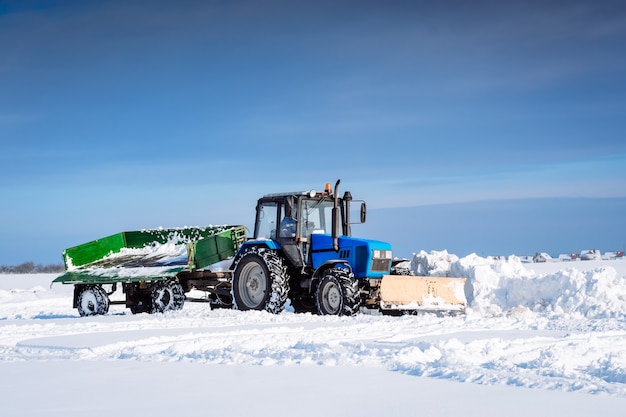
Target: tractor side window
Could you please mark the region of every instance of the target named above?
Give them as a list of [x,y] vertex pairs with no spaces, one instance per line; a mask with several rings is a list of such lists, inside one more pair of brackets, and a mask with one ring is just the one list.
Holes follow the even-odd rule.
[[292,238],[296,236],[296,220],[291,217],[285,217],[281,220],[280,227],[280,238]]
[[273,202],[268,202],[260,205],[258,208],[257,222],[255,226],[256,234],[256,238],[261,239],[276,239],[276,225],[278,210],[277,204]]
[[279,237],[284,238],[294,238],[296,235],[296,229],[297,223],[294,217],[295,213],[297,213],[297,205],[289,209],[287,205],[283,205],[283,212],[281,222],[280,224]]

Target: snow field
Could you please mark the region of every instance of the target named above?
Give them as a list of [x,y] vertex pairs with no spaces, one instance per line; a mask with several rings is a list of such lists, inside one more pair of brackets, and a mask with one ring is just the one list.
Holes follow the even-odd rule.
[[[554,412],[586,416],[591,409],[599,415],[622,415],[626,400],[626,261],[596,261],[555,264],[523,264],[518,258],[494,259],[471,256],[460,259],[445,252],[416,253],[411,262],[412,270],[431,274],[466,277],[467,315],[442,317],[428,314],[390,318],[368,310],[354,317],[322,317],[309,314],[293,314],[290,308],[278,315],[252,311],[210,310],[208,304],[188,302],[182,310],[159,314],[132,314],[121,305],[112,305],[107,315],[81,318],[71,305],[72,286],[50,285],[54,274],[0,276],[0,392],[8,393],[11,415],[36,415],[37,409],[48,415],[80,415],[84,412],[112,408],[83,400],[67,405],[62,388],[55,388],[55,373],[62,372],[80,379],[82,368],[97,372],[100,378],[81,382],[98,389],[106,382],[151,396],[150,377],[162,372],[165,380],[186,382],[175,390],[179,398],[186,398],[188,382],[209,385],[227,399],[238,397],[221,383],[226,382],[249,392],[266,393],[271,385],[280,386],[297,398],[303,385],[311,389],[343,383],[354,386],[355,396],[359,387],[375,385],[387,402],[368,405],[382,414],[390,410],[413,415],[417,389],[427,398],[448,401],[428,410],[427,415],[448,415],[452,412],[484,416],[477,399],[489,397],[496,409],[511,416],[555,408]],[[38,391],[45,401],[29,407],[33,414],[26,413],[16,402],[32,377],[51,384]],[[168,397],[157,400],[159,415],[168,415],[169,406],[187,410],[189,415],[200,415],[198,408]],[[135,407],[129,396],[121,392],[116,406]],[[337,410],[350,410],[349,401],[334,400]],[[241,412],[253,410],[247,401],[234,407]],[[459,404],[447,397],[457,395],[467,399]],[[306,408],[301,415],[318,415],[313,408]],[[263,387],[253,386],[253,381],[266,378]],[[254,378],[242,382],[240,376],[253,373]],[[297,378],[290,385],[280,378]],[[214,409],[233,410],[214,403]],[[296,408],[296,400],[284,400]],[[128,369],[140,369],[139,376]]]

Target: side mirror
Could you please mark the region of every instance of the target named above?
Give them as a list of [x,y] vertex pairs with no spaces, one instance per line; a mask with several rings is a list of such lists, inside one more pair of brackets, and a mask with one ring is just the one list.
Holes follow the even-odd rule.
[[361,203],[360,215],[360,219],[361,223],[365,223],[366,221],[366,203],[364,202]]

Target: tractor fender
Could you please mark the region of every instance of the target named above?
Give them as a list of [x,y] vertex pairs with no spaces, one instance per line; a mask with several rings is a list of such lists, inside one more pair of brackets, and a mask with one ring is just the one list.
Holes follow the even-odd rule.
[[280,250],[281,246],[276,241],[272,240],[262,239],[254,240],[248,241],[241,245],[241,246],[234,257],[232,262],[230,266],[229,265],[229,270],[233,270],[235,265],[236,265],[242,256],[246,253],[248,248],[253,247],[257,247],[264,248],[272,250]]
[[312,279],[310,284],[310,288],[315,288],[316,284],[322,277],[325,271],[329,269],[340,265],[342,267],[346,269],[352,274],[352,268],[348,261],[344,259],[340,259],[332,260],[332,259],[327,261],[322,264],[314,271],[312,275]]

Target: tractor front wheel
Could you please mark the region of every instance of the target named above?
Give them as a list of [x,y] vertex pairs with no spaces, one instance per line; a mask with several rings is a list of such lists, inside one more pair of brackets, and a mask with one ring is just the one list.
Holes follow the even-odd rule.
[[326,271],[320,281],[317,287],[316,296],[317,312],[321,315],[344,315],[351,316],[355,314],[359,311],[361,301],[359,294],[358,282],[354,277],[352,273],[345,269],[339,268],[333,268]]

